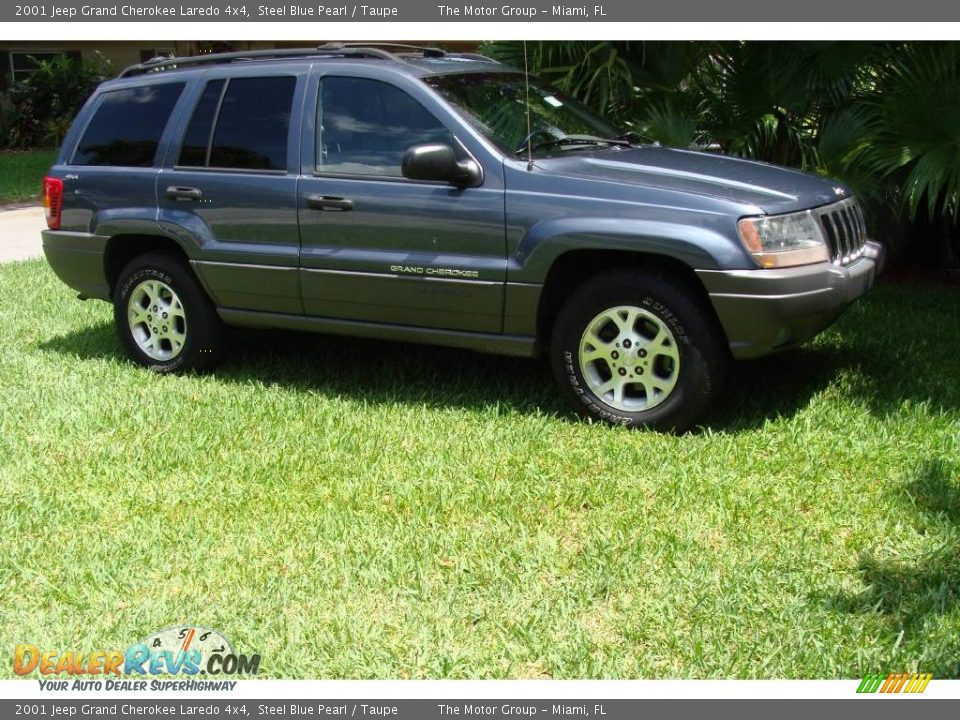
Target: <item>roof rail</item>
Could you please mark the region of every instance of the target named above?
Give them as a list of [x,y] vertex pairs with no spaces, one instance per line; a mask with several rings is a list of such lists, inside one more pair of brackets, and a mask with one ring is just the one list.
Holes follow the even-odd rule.
[[456,52],[446,51],[438,47],[386,42],[348,42],[344,43],[338,42],[332,42],[321,46],[320,49],[385,49],[400,56],[405,57],[412,54],[404,51],[413,51],[413,54],[419,54],[426,58],[442,58],[446,57],[464,60],[471,60],[496,64],[503,64],[499,61],[483,54],[468,52]]
[[400,57],[385,50],[370,46],[329,44],[315,48],[252,50],[181,57],[158,57],[126,68],[118,75],[119,79],[158,71],[178,69],[191,66],[198,66],[257,60],[309,57],[336,56],[341,57],[373,58],[394,61],[401,61]]
[[443,57],[448,53],[441,48],[389,42],[374,42],[370,43],[362,42],[332,42],[320,46],[320,49],[385,49],[389,51],[414,51],[421,54],[424,57],[436,58]]
[[455,53],[454,56],[458,58],[492,63],[493,64],[502,64],[500,61],[485,55],[477,53]]

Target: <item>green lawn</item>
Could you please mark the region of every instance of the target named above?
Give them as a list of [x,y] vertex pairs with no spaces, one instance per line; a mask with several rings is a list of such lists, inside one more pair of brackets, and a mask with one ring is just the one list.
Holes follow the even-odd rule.
[[0,152],[0,204],[40,199],[42,188],[42,179],[56,159],[56,151],[39,150],[23,152]]
[[898,285],[879,288],[816,342],[800,350],[739,367],[723,405],[706,430],[680,438],[575,422],[557,400],[546,368],[531,362],[414,346],[288,334],[240,334],[233,360],[209,377],[156,377],[122,358],[106,303],[78,302],[39,260],[0,267],[0,517],[0,676],[12,675],[12,648],[17,641],[64,649],[124,648],[160,628],[191,621],[220,629],[240,651],[263,653],[263,672],[270,677],[749,677],[772,678],[859,677],[868,672],[919,670],[956,678],[960,669],[960,292]]

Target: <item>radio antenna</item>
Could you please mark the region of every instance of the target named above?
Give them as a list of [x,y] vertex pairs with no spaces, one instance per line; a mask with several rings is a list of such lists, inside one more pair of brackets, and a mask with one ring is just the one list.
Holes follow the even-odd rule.
[[527,167],[528,172],[533,170],[532,149],[532,128],[530,102],[530,95],[529,76],[527,52],[527,42],[523,39],[524,69],[525,91],[526,123],[527,123],[527,158],[528,160]]

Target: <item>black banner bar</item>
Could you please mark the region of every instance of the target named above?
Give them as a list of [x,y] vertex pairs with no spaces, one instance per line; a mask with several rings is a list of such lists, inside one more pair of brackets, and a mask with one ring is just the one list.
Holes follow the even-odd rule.
[[960,20],[960,3],[944,3],[940,0],[916,0],[910,3],[883,0],[837,3],[830,0],[811,0],[789,3],[772,3],[767,0],[675,0],[671,2],[643,3],[632,0],[591,0],[581,5],[579,0],[561,3],[544,0],[515,0],[511,2],[466,2],[450,0],[371,0],[372,4],[326,0],[322,2],[303,0],[185,0],[181,1],[161,0],[58,0],[51,2],[3,3],[0,7],[0,22],[305,22],[545,22],[739,22],[763,21],[776,22],[826,21],[833,22],[947,22]]

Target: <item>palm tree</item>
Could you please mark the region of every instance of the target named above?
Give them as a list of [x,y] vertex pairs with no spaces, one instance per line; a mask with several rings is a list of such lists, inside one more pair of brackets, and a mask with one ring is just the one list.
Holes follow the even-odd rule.
[[878,70],[875,90],[866,101],[875,130],[872,139],[871,163],[878,173],[897,180],[900,199],[909,216],[914,219],[924,213],[930,217],[944,216],[956,224],[960,217],[960,43],[906,43]]
[[[839,179],[849,184],[876,209],[909,221],[932,221],[941,231],[943,260],[953,264],[958,256],[949,238],[960,220],[960,43],[827,42],[528,42],[527,53],[530,69],[647,140],[669,145],[710,147],[732,154],[789,165]],[[485,52],[522,68],[523,43],[506,42],[487,45]]]

